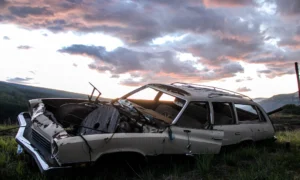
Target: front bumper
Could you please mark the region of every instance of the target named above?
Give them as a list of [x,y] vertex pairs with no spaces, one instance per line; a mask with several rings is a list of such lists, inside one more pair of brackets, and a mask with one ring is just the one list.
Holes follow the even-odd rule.
[[16,138],[17,143],[28,153],[34,158],[39,168],[42,173],[50,172],[60,170],[58,169],[63,169],[70,168],[70,166],[62,166],[64,167],[56,166],[52,166],[48,163],[47,163],[45,159],[41,154],[38,149],[34,147],[30,141],[25,136],[26,132],[27,134],[30,132],[28,132],[31,125],[31,119],[29,114],[25,112],[23,112],[18,115],[18,120],[20,127],[17,134],[15,138]]

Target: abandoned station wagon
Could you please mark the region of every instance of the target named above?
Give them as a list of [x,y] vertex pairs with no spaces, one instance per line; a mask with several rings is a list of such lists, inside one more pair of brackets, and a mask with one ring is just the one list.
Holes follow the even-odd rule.
[[[16,137],[20,150],[24,149],[34,158],[42,172],[60,168],[68,168],[79,164],[96,162],[101,156],[114,153],[130,152],[145,156],[153,156],[163,154],[184,154],[189,155],[198,154],[219,153],[221,146],[236,144],[243,142],[252,142],[267,139],[274,137],[274,128],[268,116],[260,106],[245,95],[214,87],[182,83],[174,83],[169,85],[163,84],[149,84],[141,87],[119,98],[109,101],[103,101],[99,100],[100,91],[94,86],[92,94],[87,100],[79,99],[35,99],[29,101],[29,112],[23,112],[18,117],[20,127]],[[95,91],[99,92],[99,96],[92,100]]]

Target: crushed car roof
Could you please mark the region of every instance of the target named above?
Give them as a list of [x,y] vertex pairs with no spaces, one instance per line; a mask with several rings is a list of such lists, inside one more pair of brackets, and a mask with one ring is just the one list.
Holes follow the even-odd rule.
[[176,82],[177,83],[167,84],[160,84],[154,83],[146,85],[147,86],[152,88],[175,96],[182,99],[189,101],[201,101],[205,100],[209,101],[213,99],[215,101],[225,101],[241,103],[252,104],[254,103],[251,98],[245,95],[232,91],[224,89],[211,86],[207,86],[195,84],[182,83]]

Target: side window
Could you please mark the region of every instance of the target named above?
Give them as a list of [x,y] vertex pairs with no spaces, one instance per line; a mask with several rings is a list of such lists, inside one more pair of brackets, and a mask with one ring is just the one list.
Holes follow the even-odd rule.
[[156,96],[158,92],[155,90],[151,88],[147,87],[147,88],[141,90],[133,94],[126,98],[128,99],[143,100],[154,100],[154,99]]
[[238,119],[240,122],[249,121],[259,121],[259,115],[257,111],[255,106],[251,105],[239,104],[235,104],[236,109],[237,111]]
[[210,121],[209,108],[209,104],[206,102],[190,102],[186,109],[184,111],[180,118],[178,120],[176,124],[177,126],[189,128],[200,129],[204,129],[209,125]]
[[217,125],[226,125],[235,124],[235,120],[234,116],[233,109],[232,105],[230,103],[222,102],[212,102],[214,113],[214,124]]

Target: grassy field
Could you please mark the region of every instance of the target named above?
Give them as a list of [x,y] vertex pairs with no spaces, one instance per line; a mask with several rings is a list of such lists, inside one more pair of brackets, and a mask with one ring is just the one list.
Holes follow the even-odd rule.
[[[201,155],[193,158],[183,157],[162,157],[150,159],[150,162],[139,168],[130,166],[124,167],[113,165],[105,168],[96,166],[93,169],[85,170],[83,174],[74,176],[69,174],[58,177],[51,177],[51,179],[135,179],[144,179],[148,180],[153,179],[157,180],[162,179],[174,180],[185,179],[237,179],[254,180],[280,179],[284,180],[291,179],[300,179],[300,131],[287,131],[285,132],[277,132],[278,141],[275,143],[266,143],[248,147],[239,147],[234,150],[226,150],[217,155]],[[26,154],[17,155],[16,150],[17,144],[12,136],[14,133],[2,135],[0,135],[0,175],[1,179],[50,179],[40,173],[37,167]],[[7,127],[0,125],[0,129],[11,128],[11,126]]]

